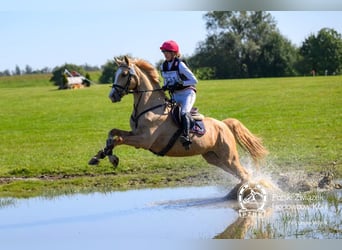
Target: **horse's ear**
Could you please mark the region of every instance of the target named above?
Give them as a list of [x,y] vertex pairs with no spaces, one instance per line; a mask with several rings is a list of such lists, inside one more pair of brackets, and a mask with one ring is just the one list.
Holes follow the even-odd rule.
[[115,57],[114,58],[114,62],[119,66],[123,63],[119,58]]
[[129,58],[126,56],[124,56],[124,59],[127,65],[128,67],[129,65]]

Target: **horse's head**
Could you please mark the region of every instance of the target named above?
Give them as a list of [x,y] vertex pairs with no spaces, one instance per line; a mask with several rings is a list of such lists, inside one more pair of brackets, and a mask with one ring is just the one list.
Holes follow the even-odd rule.
[[115,58],[115,62],[116,62],[118,66],[118,70],[116,72],[113,84],[109,96],[112,102],[119,102],[123,96],[127,94],[132,90],[133,90],[137,87],[138,79],[135,69],[133,64],[131,64],[129,58],[125,56],[123,61],[117,58]]

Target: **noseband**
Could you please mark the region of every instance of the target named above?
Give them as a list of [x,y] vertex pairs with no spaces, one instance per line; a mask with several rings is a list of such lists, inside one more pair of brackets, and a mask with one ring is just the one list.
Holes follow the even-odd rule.
[[115,90],[119,95],[121,97],[129,93],[130,93],[129,88],[131,81],[133,75],[135,75],[135,72],[133,68],[126,66],[120,66],[121,68],[126,67],[129,69],[128,73],[128,77],[125,85],[124,86],[118,85],[120,84],[113,83],[112,88],[116,89]]

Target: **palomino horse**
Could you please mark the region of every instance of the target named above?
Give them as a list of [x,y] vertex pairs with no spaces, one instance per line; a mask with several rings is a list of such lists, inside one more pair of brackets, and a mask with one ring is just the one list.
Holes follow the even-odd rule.
[[107,142],[105,148],[100,150],[89,162],[90,165],[97,165],[100,160],[108,156],[111,163],[116,167],[119,160],[117,156],[113,155],[113,149],[119,145],[124,144],[149,150],[157,154],[175,157],[202,155],[205,160],[209,163],[217,166],[230,173],[240,179],[241,183],[236,186],[230,193],[236,197],[236,193],[241,184],[250,180],[251,174],[240,164],[237,148],[236,141],[247,151],[248,151],[256,163],[263,158],[267,154],[267,150],[262,146],[261,139],[252,134],[241,122],[235,119],[226,119],[222,121],[207,117],[203,119],[207,132],[203,135],[199,136],[191,133],[192,144],[189,150],[185,150],[183,146],[179,141],[177,132],[179,129],[172,119],[170,112],[171,108],[164,92],[160,87],[159,82],[160,77],[155,67],[143,60],[135,60],[124,56],[124,60],[114,59],[118,65],[118,69],[115,75],[115,79],[109,96],[112,102],[119,102],[124,95],[132,93],[134,97],[134,104],[130,122],[131,131],[126,131],[115,128],[109,131]]

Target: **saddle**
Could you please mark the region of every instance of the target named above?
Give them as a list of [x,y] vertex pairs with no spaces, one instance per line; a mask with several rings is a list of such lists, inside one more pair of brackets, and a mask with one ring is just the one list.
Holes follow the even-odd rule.
[[[191,109],[190,114],[190,131],[188,132],[196,134],[200,136],[205,134],[206,130],[203,121],[204,116],[203,115],[199,113],[198,108],[195,107]],[[177,105],[176,105],[172,107],[171,111],[171,115],[175,124],[179,127],[181,127],[181,116],[180,107]]]
[[[167,144],[163,149],[158,152],[155,152],[150,149],[150,151],[159,156],[163,156],[172,148],[176,141],[178,139],[182,132],[181,125],[181,116],[180,107],[177,105],[173,106],[171,106],[171,110],[170,112],[174,122],[179,128],[172,136]],[[189,132],[197,135],[200,136],[204,135],[206,131],[203,121],[202,121],[204,117],[203,115],[199,113],[197,108],[193,108],[190,113],[191,114],[190,121],[190,130]]]

